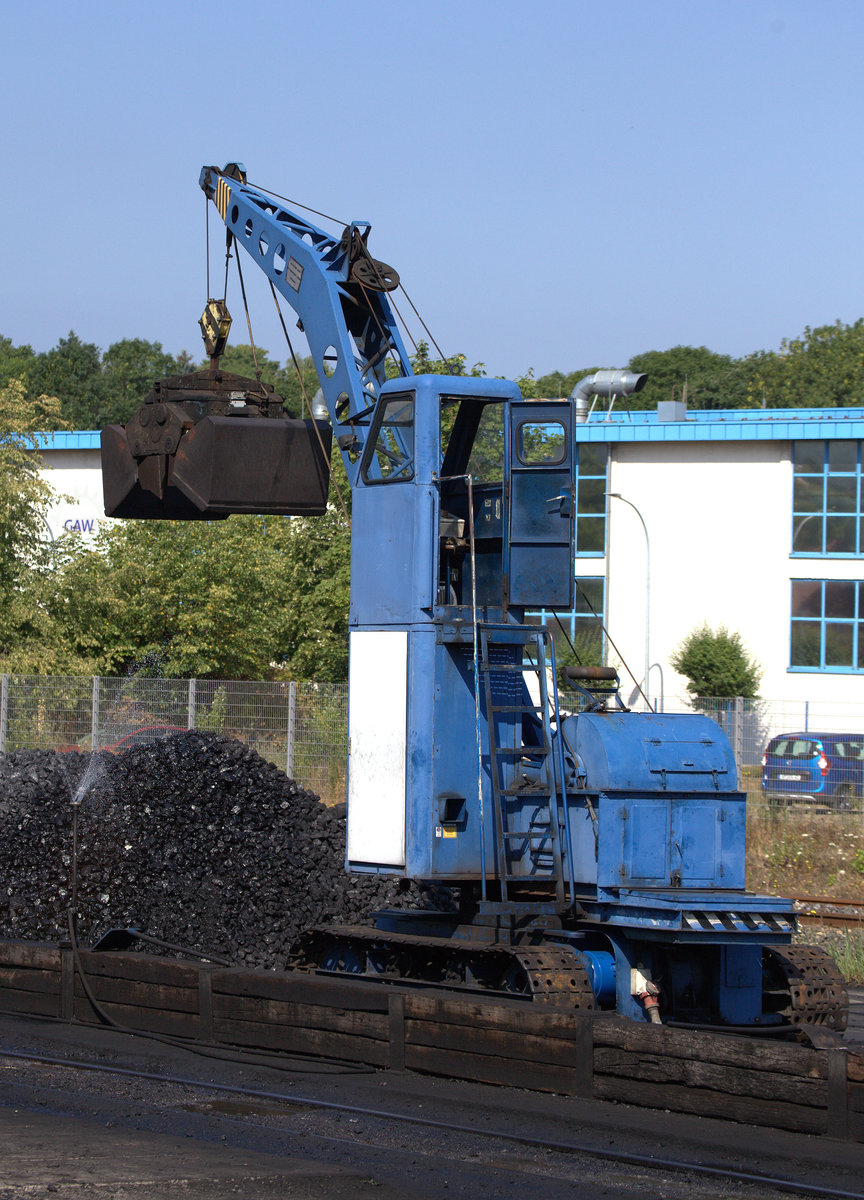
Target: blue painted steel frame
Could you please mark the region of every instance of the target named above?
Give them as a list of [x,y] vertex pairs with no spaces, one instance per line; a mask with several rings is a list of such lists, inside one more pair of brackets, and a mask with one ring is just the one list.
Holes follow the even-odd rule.
[[[354,486],[359,470],[358,454],[363,450],[369,425],[369,410],[376,402],[385,378],[385,361],[389,357],[402,377],[414,374],[395,319],[384,292],[360,288],[367,312],[356,306],[357,284],[349,291],[349,255],[339,236],[329,234],[266,194],[211,167],[203,167],[198,183],[216,206],[227,228],[299,316],[319,377],[336,439],[352,439],[355,450],[350,453],[340,445],[348,479]],[[348,230],[369,230],[365,222],[354,222]],[[357,327],[353,336],[348,330],[351,323]]]
[[[473,647],[470,604],[441,604],[437,593],[441,528],[440,397],[487,401],[504,405],[504,474],[501,499],[506,511],[511,450],[510,407],[522,401],[517,385],[502,380],[414,375],[384,293],[357,292],[343,244],[256,190],[207,168],[200,181],[238,241],[302,319],[353,491],[351,630],[403,630],[407,633],[406,792],[406,875],[419,879],[478,880],[481,862],[496,864],[489,770],[489,721],[499,722],[499,744],[523,745],[516,717],[482,713],[480,734],[487,819],[481,829],[477,804]],[[598,735],[591,744],[557,740],[557,766],[565,792],[565,868],[586,917],[576,931],[559,935],[578,952],[581,939],[596,937],[616,954],[618,1010],[642,1020],[645,1014],[630,992],[630,971],[651,960],[652,944],[700,943],[722,957],[722,1008],[732,1017],[749,1020],[757,1016],[760,987],[755,956],[760,941],[789,941],[792,905],[782,899],[748,896],[743,890],[743,798],[734,789],[734,762],[722,731],[704,718],[685,718],[668,742],[686,743],[692,771],[688,775],[663,743],[669,719],[626,713],[627,722],[598,714],[582,726]],[[414,396],[413,477],[387,481],[361,468],[376,406],[408,393]],[[578,440],[629,440],[671,436],[680,438],[801,436],[798,421],[707,428],[701,420],[687,426],[627,430],[592,423],[572,431]],[[720,837],[708,872],[705,848],[690,847],[693,886],[664,886],[674,809],[679,838]],[[484,604],[483,620],[504,630],[523,621],[522,607],[507,610],[506,526],[501,547],[501,604]],[[588,771],[595,781],[577,787],[570,742],[579,755],[596,756]],[[662,858],[662,872],[639,887],[630,866]],[[394,359],[401,377],[385,382],[385,353]],[[639,847],[625,834],[626,822],[640,824]],[[537,901],[533,911],[548,911],[550,905]],[[816,421],[813,435],[826,436]]]

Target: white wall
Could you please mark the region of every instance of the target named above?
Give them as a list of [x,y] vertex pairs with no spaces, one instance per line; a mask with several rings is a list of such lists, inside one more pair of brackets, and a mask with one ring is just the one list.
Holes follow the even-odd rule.
[[99,449],[43,450],[41,456],[46,468],[46,477],[54,490],[69,498],[60,500],[49,511],[47,519],[52,536],[56,538],[65,530],[77,536],[90,537],[102,527],[115,523],[104,515],[100,454]]
[[[858,674],[789,672],[791,578],[864,578],[864,564],[859,560],[791,559],[792,475],[791,442],[676,442],[619,444],[611,450],[609,491],[618,492],[640,510],[648,530],[651,554],[650,659],[662,665],[665,695],[686,694],[686,683],[667,662],[685,635],[702,622],[739,632],[746,647],[764,669],[759,694],[771,698],[859,701],[864,691]],[[644,673],[645,635],[645,537],[636,514],[619,500],[609,499],[607,617],[610,633],[639,681]],[[650,682],[651,696],[660,696],[660,672],[653,669]],[[629,695],[630,681],[621,691]]]

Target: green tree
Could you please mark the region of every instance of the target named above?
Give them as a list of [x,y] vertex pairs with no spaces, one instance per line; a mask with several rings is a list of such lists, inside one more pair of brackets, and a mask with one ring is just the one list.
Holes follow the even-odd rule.
[[566,373],[555,371],[538,377],[534,382],[534,394],[538,397],[551,399],[568,398],[573,389],[582,379],[596,371],[598,367],[592,367]]
[[93,344],[83,342],[72,330],[67,338],[59,340],[57,346],[45,354],[38,355],[28,375],[30,395],[46,394],[59,397],[62,415],[73,429],[100,428],[102,414],[105,410],[107,398],[99,348]]
[[704,697],[740,697],[753,699],[757,696],[762,669],[745,650],[739,632],[731,632],[723,626],[713,629],[704,623],[686,636],[669,661],[676,671],[687,678],[687,691],[696,699]]
[[[264,382],[276,387],[281,367],[279,361],[271,359],[267,350],[257,345],[254,349],[250,343],[230,343],[226,348],[220,359],[219,365],[222,369],[244,377],[254,379],[258,370]],[[206,370],[210,365],[209,359],[204,358],[199,369]]]
[[283,579],[285,598],[280,627],[281,670],[288,678],[326,682],[339,682],[348,678],[348,624],[350,577],[350,526],[341,513],[332,506],[323,517],[294,518],[290,524],[290,534],[285,545]]
[[348,536],[336,537],[338,520],[333,514],[309,520],[236,516],[222,522],[124,522],[100,532],[91,546],[70,552],[57,575],[49,612],[67,656],[94,664],[94,670],[106,674],[123,674],[143,660],[160,663],[161,674],[171,677],[258,679],[284,675],[319,679],[344,678],[347,659],[348,574],[349,564]]
[[277,373],[275,386],[278,392],[284,397],[286,410],[292,415],[308,418],[309,414],[303,392],[311,406],[320,384],[312,356],[297,359],[297,369],[290,357]]
[[53,397],[41,396],[31,400],[22,381],[13,380],[0,388],[0,656],[4,659],[44,626],[44,612],[35,596],[39,579],[51,567],[53,546],[44,515],[57,494],[40,472],[41,462],[39,450],[44,443],[41,431],[63,427],[59,402]]
[[741,362],[727,355],[718,354],[705,347],[677,346],[665,351],[651,351],[631,357],[628,367],[631,371],[647,373],[648,379],[642,391],[627,399],[625,406],[632,409],[654,409],[661,400],[686,399],[688,407],[696,409],[747,407],[754,403],[747,389],[747,372]]
[[36,357],[30,345],[15,346],[9,338],[0,335],[0,386],[6,385],[13,379],[19,380],[26,385]]
[[813,328],[807,327],[799,337],[783,341],[779,352],[759,352],[743,360],[742,368],[746,375],[749,403],[771,407],[844,407],[864,404],[864,318],[851,325],[840,323]]
[[[485,363],[479,362],[468,368],[466,356],[461,353],[444,358],[432,358],[429,345],[425,340],[420,340],[416,345],[416,349],[410,360],[414,374],[430,374],[481,377],[486,376]],[[391,378],[396,376],[396,366],[388,357],[387,364],[387,375]]]

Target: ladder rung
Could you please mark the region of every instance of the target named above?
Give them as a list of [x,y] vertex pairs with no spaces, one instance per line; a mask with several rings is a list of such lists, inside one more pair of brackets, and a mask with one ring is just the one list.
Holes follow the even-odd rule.
[[522,747],[516,748],[496,747],[495,752],[496,755],[518,755],[519,757],[532,758],[540,757],[548,755],[552,751],[548,748],[540,747]]
[[553,836],[553,831],[551,826],[544,830],[530,831],[504,831],[502,837],[517,839],[515,838],[538,840],[550,840]]
[[544,797],[550,802],[554,793],[548,788],[532,788],[521,786],[515,786],[509,788],[499,789],[499,794],[503,796],[538,797]]
[[499,706],[493,705],[490,711],[493,713],[541,713],[545,710],[542,705],[501,705]]

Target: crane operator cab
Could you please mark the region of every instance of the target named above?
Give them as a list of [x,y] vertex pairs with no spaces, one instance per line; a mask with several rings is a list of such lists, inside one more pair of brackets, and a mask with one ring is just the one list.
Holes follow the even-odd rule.
[[570,401],[523,401],[516,385],[500,380],[420,375],[384,384],[370,424],[354,495],[353,623],[358,625],[467,620],[466,609],[478,608],[484,620],[508,620],[509,612],[529,606],[570,607],[573,587],[574,459]]
[[[550,812],[554,770],[551,727],[555,697],[546,691],[555,652],[547,629],[524,621],[526,609],[568,610],[573,604],[576,449],[572,400],[526,401],[513,382],[486,378],[430,375],[388,380],[368,418],[368,429],[336,432],[343,449],[352,435],[360,447],[353,491],[348,854],[349,868],[486,884],[487,876],[543,876],[550,885],[561,877],[559,845],[535,830],[520,852],[495,821],[517,826],[528,810]],[[534,789],[525,793],[526,748],[538,766]],[[645,377],[630,376],[633,391]]]

